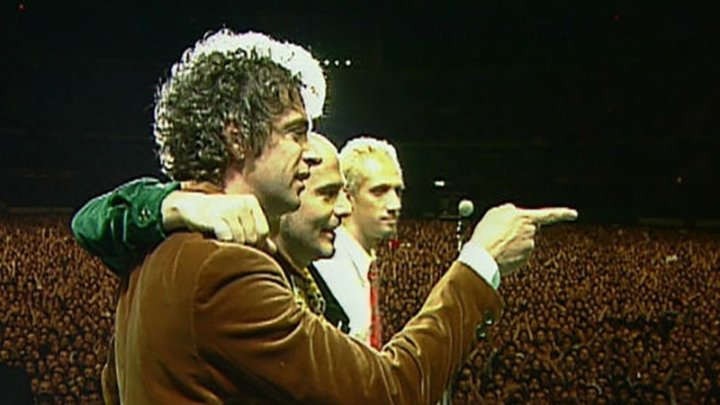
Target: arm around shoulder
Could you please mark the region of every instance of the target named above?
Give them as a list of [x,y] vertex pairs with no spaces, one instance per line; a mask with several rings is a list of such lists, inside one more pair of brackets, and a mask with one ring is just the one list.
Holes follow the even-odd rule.
[[122,185],[110,192],[94,198],[83,206],[75,215],[71,224],[72,231],[81,246],[100,259],[118,275],[126,273],[150,250],[165,238],[160,208],[163,200],[167,195],[179,188],[179,182],[164,183],[152,178],[141,178]]

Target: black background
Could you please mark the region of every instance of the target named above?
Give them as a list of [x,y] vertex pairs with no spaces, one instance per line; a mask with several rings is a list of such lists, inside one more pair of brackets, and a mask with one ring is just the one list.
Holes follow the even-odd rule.
[[[139,175],[159,176],[150,127],[154,88],[183,50],[207,32],[223,26],[239,31],[256,30],[312,48],[318,59],[328,60],[329,99],[318,129],[339,143],[363,132],[390,139],[398,148],[408,187],[404,208],[412,216],[454,205],[454,198],[468,195],[482,208],[508,200],[524,205],[568,204],[578,207],[588,219],[619,220],[645,216],[675,217],[689,219],[718,218],[720,167],[717,157],[720,146],[720,15],[718,2],[657,1],[527,1],[513,0],[454,5],[450,2],[272,2],[171,2],[3,1],[0,31],[0,201],[7,206],[78,206],[91,196]],[[442,193],[432,188],[433,179],[444,179],[448,186]]]

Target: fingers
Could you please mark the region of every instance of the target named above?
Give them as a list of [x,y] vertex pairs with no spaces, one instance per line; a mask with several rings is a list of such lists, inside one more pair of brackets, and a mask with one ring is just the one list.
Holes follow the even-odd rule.
[[538,230],[541,226],[563,221],[575,220],[579,214],[574,209],[563,207],[554,207],[534,209],[519,208],[512,204],[504,204],[490,209],[476,226],[471,239],[481,244],[496,261],[502,274],[507,275],[526,264],[536,246],[535,240]]
[[[269,232],[269,226],[262,209],[256,197],[252,195],[207,194],[192,192],[182,192],[184,197],[181,209],[180,208],[182,222],[188,229],[206,232],[212,231],[217,239],[225,241],[232,241],[238,243],[255,245],[263,243]],[[198,188],[205,187],[205,183],[190,183],[185,186]]]
[[238,216],[234,216],[230,218],[223,218],[223,222],[227,223],[232,233],[232,241],[243,244],[247,243],[248,239],[246,232],[247,227],[246,224],[240,222]]
[[228,223],[221,219],[217,219],[213,224],[211,228],[217,239],[223,241],[234,241],[233,231]]
[[278,249],[275,243],[272,239],[268,238],[266,238],[267,244],[267,246],[270,252],[275,253],[277,250]]
[[263,211],[257,199],[253,196],[249,196],[239,201],[235,210],[236,218],[244,232],[244,243],[252,245],[260,245],[264,243],[263,240],[269,235],[269,226]]
[[522,228],[526,233],[530,235],[534,235],[539,227],[539,225],[536,225],[530,221],[522,226]]
[[254,221],[255,226],[255,230],[257,234],[257,241],[261,241],[267,237],[269,233],[269,226],[263,211],[259,204],[258,200],[253,198],[254,205],[251,209],[251,215]]
[[519,209],[522,216],[528,219],[533,223],[539,225],[547,225],[563,221],[570,221],[574,220],[579,216],[576,210],[564,207],[548,207],[550,208],[530,209]]
[[246,243],[252,245],[256,244],[258,240],[258,237],[256,229],[255,219],[250,210],[245,208],[244,210],[242,206],[238,211],[234,220],[239,221],[238,225],[243,231],[244,237],[243,241],[236,240],[237,242],[242,243]]
[[223,200],[226,204],[224,210],[219,214],[219,218],[213,219],[213,230],[218,238],[222,240],[232,241],[243,244],[256,245],[263,243],[263,239],[269,234],[269,227],[266,219],[257,199],[253,196],[222,196]]
[[277,247],[275,243],[271,238],[267,237],[261,239],[258,247],[270,253],[274,253],[277,251]]

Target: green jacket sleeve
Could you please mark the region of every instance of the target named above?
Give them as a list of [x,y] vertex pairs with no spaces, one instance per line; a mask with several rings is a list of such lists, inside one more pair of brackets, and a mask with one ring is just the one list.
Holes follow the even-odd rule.
[[164,198],[173,191],[181,188],[178,182],[163,183],[153,178],[141,178],[119,186],[110,192],[95,198],[84,205],[75,215],[71,224],[72,231],[81,246],[94,255],[99,257],[117,276],[125,274],[144,258],[145,254],[166,238],[162,224],[161,205]]

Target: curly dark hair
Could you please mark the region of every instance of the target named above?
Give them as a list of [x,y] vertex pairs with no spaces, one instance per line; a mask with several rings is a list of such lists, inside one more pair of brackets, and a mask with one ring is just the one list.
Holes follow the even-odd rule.
[[244,153],[260,154],[272,130],[272,122],[290,108],[302,108],[303,103],[300,94],[300,81],[285,68],[255,53],[240,49],[230,52],[210,52],[194,56],[189,50],[173,68],[169,79],[157,89],[156,99],[154,132],[163,172],[175,181],[208,181],[217,185],[223,185],[225,170],[232,161],[242,160]]

